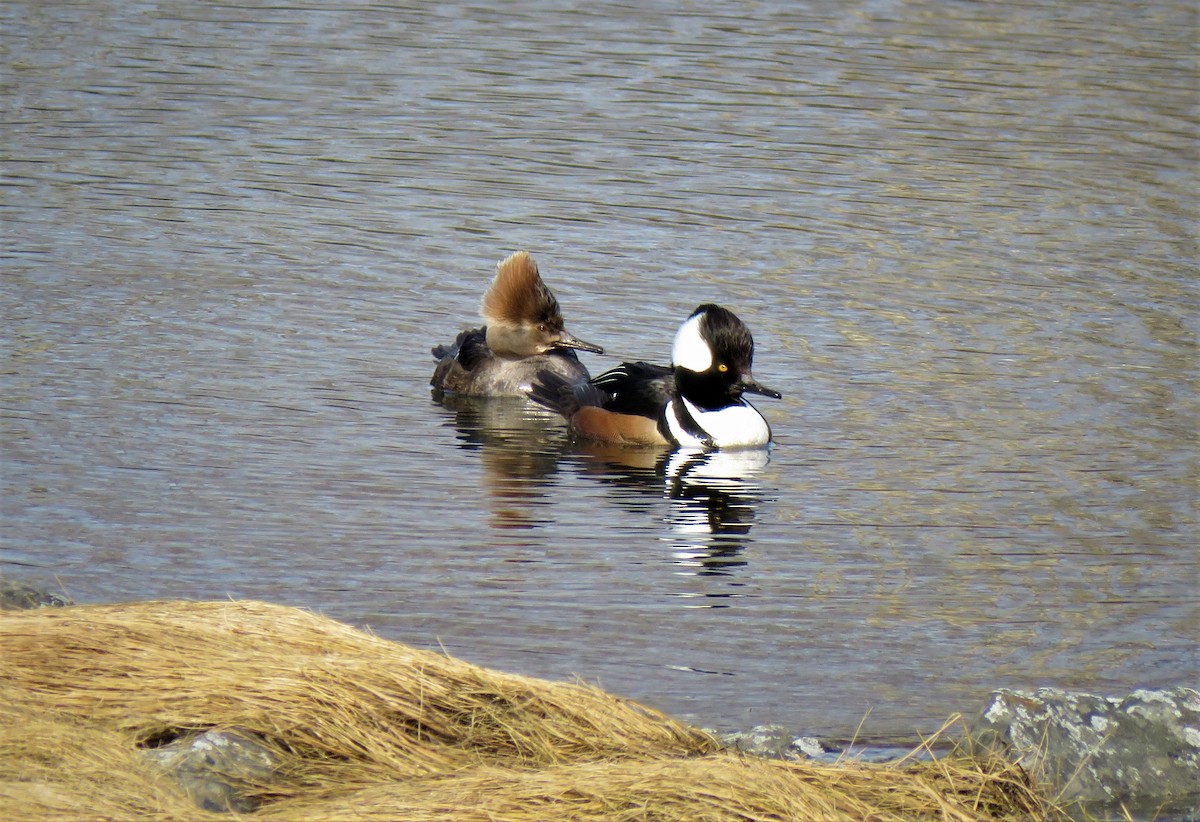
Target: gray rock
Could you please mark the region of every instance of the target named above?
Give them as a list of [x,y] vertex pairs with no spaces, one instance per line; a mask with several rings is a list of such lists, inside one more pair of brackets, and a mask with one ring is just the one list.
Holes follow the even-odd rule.
[[778,725],[755,726],[749,731],[718,735],[719,741],[728,747],[744,752],[759,756],[776,759],[792,759],[797,758],[791,749],[794,736],[788,729]]
[[253,812],[257,803],[245,792],[248,787],[269,777],[278,764],[275,754],[250,733],[234,731],[208,731],[182,737],[160,747],[145,750],[147,757],[159,764],[173,776],[201,809],[219,812]]
[[1045,789],[1064,803],[1100,803],[1133,802],[1144,806],[1148,800],[1165,800],[1196,795],[1200,790],[1200,692],[1182,687],[1168,690],[1139,690],[1120,700],[1044,687],[1032,693],[1002,689],[993,693],[989,706],[971,727],[972,744],[996,751],[1010,759],[1016,759]]
[[7,578],[0,578],[0,610],[11,610],[34,609],[44,607],[62,607],[74,604],[73,600],[67,596],[53,593],[47,588]]
[[805,758],[821,761],[827,761],[831,756],[836,757],[843,753],[843,749],[837,746],[822,740],[814,736],[801,736],[793,739],[789,746],[789,752]]
[[[767,758],[796,761],[811,760],[829,764],[847,760],[877,763],[889,762],[912,755],[910,748],[879,745],[871,745],[854,742],[839,744],[830,740],[808,735],[798,735],[781,725],[761,725],[747,731],[722,734],[710,731],[725,746],[750,754]],[[927,752],[922,752],[916,759],[926,759],[931,758]]]

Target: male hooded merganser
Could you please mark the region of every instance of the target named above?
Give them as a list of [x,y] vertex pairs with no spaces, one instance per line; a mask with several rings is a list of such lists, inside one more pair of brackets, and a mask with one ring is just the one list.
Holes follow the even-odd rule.
[[600,347],[576,338],[567,332],[557,301],[540,277],[536,264],[528,252],[517,252],[498,263],[496,276],[483,299],[481,312],[486,326],[461,332],[453,345],[433,347],[432,354],[438,362],[430,384],[439,390],[477,397],[525,396],[538,372],[547,372],[570,382],[586,381],[590,375],[571,348],[603,354]]
[[632,445],[669,445],[708,449],[758,447],[768,445],[772,437],[767,421],[742,395],[747,391],[779,399],[782,395],[755,382],[751,373],[754,343],[747,326],[729,310],[713,304],[703,304],[683,323],[674,339],[671,368],[643,362],[623,364],[587,382],[571,383],[552,373],[540,373],[529,395],[534,401],[562,414],[575,432],[590,439]]

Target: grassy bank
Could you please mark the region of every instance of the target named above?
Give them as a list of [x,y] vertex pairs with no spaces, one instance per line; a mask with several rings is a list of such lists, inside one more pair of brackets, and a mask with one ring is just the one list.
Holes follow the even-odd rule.
[[784,763],[723,751],[708,735],[652,710],[593,688],[495,672],[437,653],[414,649],[301,610],[255,602],[152,602],[0,612],[0,804],[29,819],[231,819],[230,815],[201,811],[176,781],[143,752],[196,729],[236,729],[262,742],[277,766],[242,786],[257,808],[245,817],[257,819],[500,820],[960,820],[1053,818],[1018,768],[1000,762],[951,757],[932,762],[893,765]]

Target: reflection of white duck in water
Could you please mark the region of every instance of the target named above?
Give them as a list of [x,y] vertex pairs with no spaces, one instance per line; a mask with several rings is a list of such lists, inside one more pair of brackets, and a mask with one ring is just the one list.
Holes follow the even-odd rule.
[[676,561],[693,573],[708,575],[728,573],[725,569],[746,564],[739,556],[750,531],[756,502],[760,494],[759,484],[752,478],[769,463],[769,455],[767,449],[720,451],[701,451],[693,449],[679,449],[671,454],[666,465],[667,496],[671,501],[669,520],[671,534],[664,538],[671,542]]
[[671,368],[643,362],[625,363],[589,381],[574,382],[550,371],[539,372],[529,395],[535,401],[563,415],[575,433],[595,441],[634,445],[671,445],[705,449],[763,448],[772,441],[768,421],[742,396],[746,391],[780,399],[780,394],[755,382],[751,373],[754,345],[749,329],[734,313],[715,304],[701,305],[681,326],[674,339]]

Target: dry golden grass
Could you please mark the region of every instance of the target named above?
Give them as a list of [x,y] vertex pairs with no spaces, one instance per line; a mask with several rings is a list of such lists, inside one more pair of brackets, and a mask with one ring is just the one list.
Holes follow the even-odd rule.
[[0,804],[6,819],[85,820],[166,820],[196,818],[196,805],[163,770],[144,759],[131,736],[63,715],[22,705],[16,690],[5,686],[0,689]]
[[425,780],[416,785],[381,784],[338,795],[284,800],[256,815],[273,819],[335,819],[352,807],[356,819],[425,822],[442,819],[529,822],[552,819],[597,822],[675,822],[679,820],[723,822],[774,820],[933,820],[1038,819],[1045,815],[1021,778],[964,767],[896,769],[780,762],[726,753],[684,759],[629,759],[529,769],[480,768],[444,779]]
[[258,735],[282,763],[270,779],[253,787],[262,804],[252,817],[273,819],[540,820],[1040,819],[1049,815],[1017,768],[962,759],[904,766],[830,765],[774,762],[720,751],[708,735],[635,703],[586,686],[498,673],[436,653],[412,649],[303,611],[253,602],[152,602],[0,613],[0,807],[27,809],[30,819],[230,819],[229,815],[204,813],[137,750],[194,730],[231,727]]

